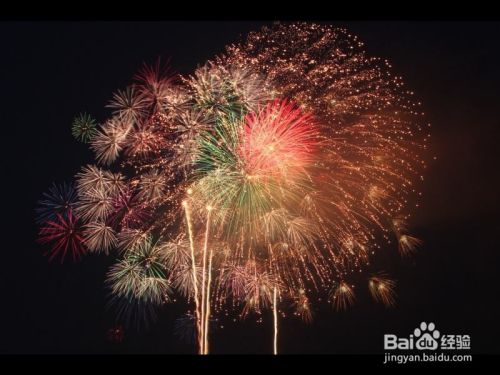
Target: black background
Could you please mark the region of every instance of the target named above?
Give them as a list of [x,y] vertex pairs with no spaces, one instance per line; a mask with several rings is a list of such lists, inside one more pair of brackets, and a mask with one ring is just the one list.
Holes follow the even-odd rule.
[[[125,87],[143,62],[154,62],[157,57],[170,58],[172,69],[185,74],[223,50],[223,46],[270,22],[1,22],[0,27],[0,132],[2,148],[2,235],[0,244],[0,353],[195,353],[194,346],[181,341],[173,335],[173,321],[187,308],[181,304],[167,306],[158,322],[147,332],[126,331],[122,344],[106,342],[106,330],[113,325],[113,314],[105,310],[104,275],[112,260],[103,256],[88,256],[78,263],[48,263],[42,246],[36,244],[35,203],[52,182],[69,181],[82,165],[92,161],[92,153],[71,138],[70,125],[74,116],[81,111],[88,111],[101,120],[107,116],[104,106],[115,89]],[[415,22],[331,22],[335,25],[346,27],[363,40],[368,53],[390,59],[396,74],[401,75],[421,100],[432,128],[431,152],[422,190],[423,196],[412,223],[412,232],[425,242],[419,252],[409,260],[386,255],[377,263],[398,280],[398,306],[392,310],[376,304],[369,298],[361,277],[357,281],[357,303],[350,311],[337,314],[324,304],[317,308],[314,322],[308,326],[292,318],[280,322],[280,353],[379,353],[383,351],[383,333],[396,333],[406,337],[421,321],[432,321],[443,334],[471,334],[473,353],[500,353],[499,305],[498,277],[500,220],[498,216],[498,149],[500,145],[499,89],[500,81],[499,23]],[[272,349],[272,320],[269,314],[260,325],[252,318],[237,323],[224,319],[224,328],[213,332],[212,349],[214,353],[270,353]]]

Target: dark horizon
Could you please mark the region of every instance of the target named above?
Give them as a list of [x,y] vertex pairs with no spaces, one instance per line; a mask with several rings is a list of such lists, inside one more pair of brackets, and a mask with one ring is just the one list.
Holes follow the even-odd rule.
[[[106,309],[105,273],[113,259],[96,255],[85,256],[80,262],[50,263],[43,253],[47,248],[36,242],[37,232],[34,209],[38,200],[53,182],[70,181],[81,166],[92,161],[92,152],[72,138],[70,127],[73,117],[80,112],[88,112],[98,119],[107,117],[105,105],[115,90],[125,86],[144,62],[170,58],[170,66],[178,73],[187,74],[250,31],[271,22],[10,22],[2,22],[0,28],[4,56],[0,78],[3,85],[1,119],[7,135],[4,149],[7,174],[4,178],[4,199],[7,204],[2,279],[3,296],[1,353],[195,353],[195,345],[184,343],[173,334],[175,319],[185,312],[185,304],[171,304],[164,309],[158,322],[147,332],[137,333],[127,330],[122,344],[106,341],[106,331],[113,326],[114,314]],[[330,22],[349,30],[363,41],[368,54],[389,59],[395,74],[400,75],[422,103],[432,136],[420,203],[410,224],[412,232],[424,242],[417,254],[407,260],[385,254],[383,267],[398,281],[396,307],[389,309],[372,301],[359,278],[356,304],[348,312],[336,313],[325,303],[316,311],[314,321],[309,326],[293,318],[280,321],[280,353],[358,354],[383,353],[383,334],[388,333],[410,334],[421,321],[434,322],[443,333],[471,335],[472,353],[500,354],[498,313],[500,295],[496,280],[499,259],[497,234],[500,229],[498,206],[500,119],[498,115],[498,88],[500,84],[500,53],[496,47],[500,36],[500,23],[430,22]],[[272,316],[269,311],[261,325],[252,318],[236,323],[224,318],[224,329],[214,331],[211,347],[214,353],[272,353]]]

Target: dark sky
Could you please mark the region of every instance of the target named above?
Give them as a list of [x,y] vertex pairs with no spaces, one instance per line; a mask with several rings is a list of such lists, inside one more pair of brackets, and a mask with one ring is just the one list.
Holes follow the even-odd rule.
[[[113,325],[113,314],[105,310],[104,274],[112,261],[102,256],[90,256],[75,264],[48,263],[41,246],[35,243],[34,208],[39,197],[54,182],[70,181],[81,165],[92,161],[92,153],[71,138],[70,125],[75,114],[85,110],[101,120],[107,115],[104,106],[114,90],[125,86],[143,62],[153,62],[158,57],[171,58],[171,65],[178,73],[187,73],[251,30],[258,29],[263,23],[202,22],[120,23],[56,22],[19,23],[1,22],[0,27],[0,120],[3,144],[2,151],[2,214],[0,340],[0,353],[194,353],[194,347],[173,336],[173,320],[183,312],[185,305],[168,305],[157,323],[147,332],[126,331],[125,340],[120,344],[108,343],[105,338],[106,330]],[[314,323],[307,325],[292,319],[281,322],[280,351],[284,353],[381,353],[384,332],[407,335],[422,321],[434,321],[441,333],[471,334],[473,353],[500,353],[499,293],[498,280],[500,219],[498,213],[500,126],[499,96],[500,80],[499,23],[331,22],[349,29],[363,40],[369,54],[389,58],[397,75],[401,75],[421,100],[432,128],[432,155],[438,159],[430,162],[423,188],[423,200],[412,224],[413,232],[425,242],[419,253],[410,259],[390,258],[383,267],[398,280],[398,306],[390,310],[375,304],[360,285],[356,306],[346,313],[336,313],[326,306],[317,308]],[[253,318],[241,323],[224,322],[225,327],[214,332],[212,350],[216,353],[270,353],[272,349],[271,315],[258,325]]]

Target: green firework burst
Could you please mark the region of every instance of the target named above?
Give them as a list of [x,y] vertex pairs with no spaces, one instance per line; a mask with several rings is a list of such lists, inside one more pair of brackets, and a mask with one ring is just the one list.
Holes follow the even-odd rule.
[[72,135],[78,140],[87,144],[97,133],[96,126],[97,128],[97,123],[89,114],[85,113],[81,113],[74,118],[72,125]]

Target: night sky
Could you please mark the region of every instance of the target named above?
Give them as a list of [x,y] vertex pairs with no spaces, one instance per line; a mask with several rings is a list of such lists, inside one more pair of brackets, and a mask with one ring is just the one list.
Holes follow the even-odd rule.
[[[124,342],[116,344],[106,341],[106,331],[114,325],[114,313],[106,310],[105,273],[113,259],[92,254],[79,262],[51,263],[43,255],[46,248],[36,243],[35,206],[42,193],[54,182],[70,181],[83,164],[92,162],[93,156],[87,147],[72,138],[70,127],[73,117],[84,110],[98,119],[105,119],[108,113],[104,107],[114,90],[126,86],[143,62],[153,62],[159,57],[170,60],[171,67],[178,73],[187,74],[216,54],[223,52],[224,46],[270,22],[95,22],[1,22],[0,27],[0,116],[2,147],[2,225],[0,287],[0,353],[195,353],[194,345],[182,341],[173,334],[174,322],[187,308],[182,304],[171,304],[164,309],[158,322],[145,332],[126,331]],[[500,125],[499,97],[500,77],[500,23],[410,22],[331,22],[335,25],[346,27],[364,41],[368,54],[389,58],[396,74],[401,75],[423,104],[431,130],[432,138],[427,170],[422,188],[423,197],[411,223],[412,232],[425,243],[411,259],[401,259],[390,245],[373,265],[377,271],[382,268],[398,280],[396,308],[388,309],[374,302],[365,288],[366,277],[355,278],[357,302],[348,312],[336,313],[325,303],[316,307],[315,319],[310,326],[291,318],[280,322],[280,353],[383,353],[383,333],[407,335],[422,321],[432,321],[442,333],[471,335],[472,353],[500,353],[499,292],[497,270],[500,263],[499,169]],[[242,323],[223,318],[224,328],[213,331],[211,348],[214,353],[272,353],[272,316],[269,311],[260,325],[251,317]]]

